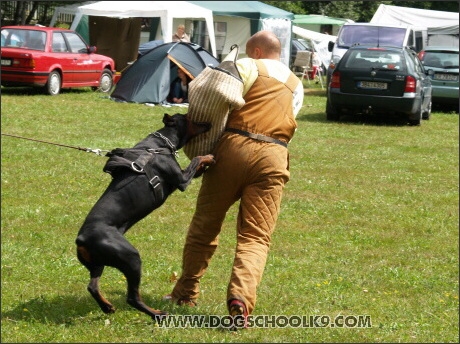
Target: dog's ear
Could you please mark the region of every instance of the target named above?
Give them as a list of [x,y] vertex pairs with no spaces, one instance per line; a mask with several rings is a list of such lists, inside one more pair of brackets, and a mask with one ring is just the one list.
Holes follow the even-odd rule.
[[165,113],[163,118],[163,122],[165,126],[173,126],[175,125],[175,121],[174,121],[173,117],[166,113]]

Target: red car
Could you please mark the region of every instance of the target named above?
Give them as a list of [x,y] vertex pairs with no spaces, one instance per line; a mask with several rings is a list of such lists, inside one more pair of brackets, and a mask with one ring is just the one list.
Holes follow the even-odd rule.
[[115,64],[112,58],[102,55],[96,54],[96,47],[87,45],[80,35],[74,31],[60,28],[35,26],[3,26],[1,30],[1,85],[6,87],[25,86],[42,86],[51,95],[59,95],[61,88],[82,87],[91,87],[105,93],[109,92],[114,84],[113,77],[115,73]]

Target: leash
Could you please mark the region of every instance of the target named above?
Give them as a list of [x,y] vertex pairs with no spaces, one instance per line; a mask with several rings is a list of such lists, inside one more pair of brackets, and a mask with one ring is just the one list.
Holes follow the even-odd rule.
[[103,152],[110,152],[106,150],[96,149],[86,148],[75,146],[60,144],[57,143],[40,140],[28,138],[16,135],[1,133],[1,135],[28,140],[43,143],[69,148],[75,149],[87,152],[94,153],[97,155],[101,156],[105,156],[107,154],[103,154]]

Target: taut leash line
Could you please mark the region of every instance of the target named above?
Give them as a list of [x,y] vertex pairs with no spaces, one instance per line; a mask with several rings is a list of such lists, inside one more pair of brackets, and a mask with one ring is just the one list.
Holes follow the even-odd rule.
[[85,148],[77,146],[74,146],[62,144],[40,140],[28,138],[16,135],[1,133],[1,135],[28,140],[36,142],[44,143],[62,147],[70,148],[79,150],[87,152],[94,153],[100,156],[104,156],[106,155],[102,153],[104,152],[110,152],[106,150],[97,149]]

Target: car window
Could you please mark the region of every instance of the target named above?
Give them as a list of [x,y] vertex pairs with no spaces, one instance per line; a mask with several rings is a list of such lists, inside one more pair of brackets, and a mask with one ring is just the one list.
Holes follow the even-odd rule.
[[416,72],[421,74],[424,73],[424,69],[423,66],[418,59],[419,58],[414,58],[415,62],[415,66]]
[[10,47],[24,48],[45,51],[46,32],[35,30],[13,29],[2,29],[2,35],[1,46]]
[[368,44],[375,44],[397,46],[403,46],[406,33],[406,28],[399,28],[357,25],[352,25],[348,26],[343,26],[338,39],[338,47],[349,48],[355,43]]
[[37,31],[33,31],[31,30],[27,36],[26,39],[25,43],[25,47],[36,50],[42,50],[42,52],[45,48],[45,42],[46,36],[45,32]]
[[355,51],[350,51],[350,55],[346,61],[345,66],[346,68],[361,69],[367,69],[372,68],[377,69],[402,70],[404,65],[403,63],[404,59],[400,52],[395,52],[376,50],[353,50]]
[[88,49],[87,48],[86,44],[77,34],[68,32],[65,32],[64,35],[68,42],[70,47],[70,51],[73,53],[86,53]]
[[23,39],[11,30],[6,29],[2,29],[4,30],[1,30],[1,47],[20,47],[23,43]]
[[292,42],[293,46],[299,50],[305,49],[305,48],[302,43],[298,40],[292,40]]
[[303,49],[312,51],[314,50],[313,47],[313,43],[312,45],[311,41],[303,39],[298,39],[298,40],[305,48]]
[[424,68],[421,62],[414,51],[411,51],[408,53],[409,59],[410,57],[413,62],[414,66],[416,72],[420,74],[424,74],[425,72]]
[[426,51],[423,60],[424,67],[445,68],[459,68],[459,55],[458,53],[443,51]]
[[67,52],[67,48],[65,40],[61,32],[55,32],[53,33],[52,42],[52,51],[55,52]]

